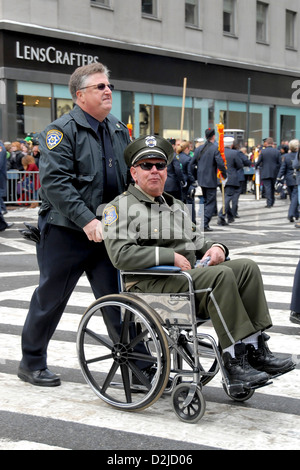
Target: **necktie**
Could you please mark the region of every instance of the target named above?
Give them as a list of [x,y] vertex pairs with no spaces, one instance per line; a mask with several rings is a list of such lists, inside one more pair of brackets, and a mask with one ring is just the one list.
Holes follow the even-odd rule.
[[160,205],[165,204],[165,201],[163,197],[162,196],[158,196],[156,197],[155,198],[155,202],[158,202]]
[[117,184],[116,173],[114,155],[113,149],[110,136],[106,125],[105,121],[99,123],[99,130],[101,138],[102,144],[104,164],[103,166],[104,170],[104,194],[103,198],[104,202],[108,202],[114,198],[118,193],[118,186]]

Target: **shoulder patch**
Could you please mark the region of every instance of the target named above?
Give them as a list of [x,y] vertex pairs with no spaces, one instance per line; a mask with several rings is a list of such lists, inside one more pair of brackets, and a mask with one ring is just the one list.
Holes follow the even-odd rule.
[[62,141],[63,137],[63,133],[57,130],[58,129],[55,129],[48,131],[46,137],[46,143],[49,150],[51,150],[57,146]]
[[118,220],[118,216],[117,211],[115,206],[110,206],[104,210],[103,215],[104,225],[108,225],[107,226],[111,225]]

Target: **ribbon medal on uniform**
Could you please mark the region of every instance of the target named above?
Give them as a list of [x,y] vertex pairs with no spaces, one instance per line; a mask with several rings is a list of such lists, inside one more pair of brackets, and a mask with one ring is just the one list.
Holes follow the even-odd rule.
[[111,206],[106,209],[105,209],[103,214],[104,220],[104,225],[108,225],[107,226],[111,225],[115,222],[117,221],[118,217],[117,211],[115,206]]
[[53,129],[53,130],[48,131],[46,137],[46,143],[49,150],[51,150],[55,148],[61,142],[63,138],[63,133],[57,130]]

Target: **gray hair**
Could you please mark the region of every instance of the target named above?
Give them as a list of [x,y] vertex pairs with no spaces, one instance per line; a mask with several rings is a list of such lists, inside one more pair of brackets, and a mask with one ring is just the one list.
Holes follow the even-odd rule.
[[299,147],[299,140],[295,139],[294,139],[289,142],[289,149],[293,152],[297,152]]
[[76,103],[77,99],[76,93],[79,89],[84,87],[89,76],[94,74],[99,73],[105,74],[109,79],[109,71],[106,66],[102,64],[97,62],[98,63],[93,63],[88,65],[77,68],[73,73],[70,78],[69,83],[69,89],[74,103]]

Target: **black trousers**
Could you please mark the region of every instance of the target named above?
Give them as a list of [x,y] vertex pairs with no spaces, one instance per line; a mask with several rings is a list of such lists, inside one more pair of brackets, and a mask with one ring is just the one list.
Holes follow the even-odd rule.
[[293,289],[292,294],[291,307],[291,311],[293,311],[297,313],[300,313],[300,262],[299,260],[296,270],[294,278]]
[[265,192],[265,196],[267,200],[267,205],[268,207],[272,207],[274,205],[275,199],[275,184],[276,178],[269,178],[265,179],[262,179],[262,181],[264,188]]
[[214,214],[216,210],[217,190],[217,188],[212,188],[200,187],[202,188],[204,204],[204,227],[207,227]]
[[40,278],[39,285],[33,294],[22,334],[22,356],[21,366],[29,370],[39,370],[47,367],[47,352],[48,344],[58,324],[70,297],[81,275],[86,273],[95,297],[98,298],[104,295],[118,292],[118,279],[117,270],[112,266],[105,249],[104,243],[96,243],[89,241],[84,232],[47,224],[47,215],[39,217],[39,227],[41,231],[41,240],[37,247],[37,256],[40,272]]

